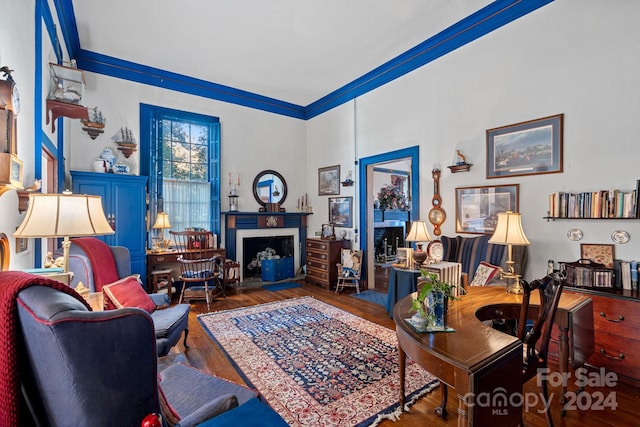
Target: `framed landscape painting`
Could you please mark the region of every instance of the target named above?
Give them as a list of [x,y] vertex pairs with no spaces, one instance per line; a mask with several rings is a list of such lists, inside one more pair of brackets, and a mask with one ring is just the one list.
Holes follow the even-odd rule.
[[563,171],[563,114],[560,114],[525,122],[486,130],[487,150],[487,179],[493,178],[552,173],[559,173]]
[[497,214],[506,211],[518,212],[518,198],[519,184],[508,185],[456,188],[456,232],[461,233],[484,234],[492,234],[495,230],[497,222]]
[[337,227],[352,227],[352,205],[353,197],[329,197],[329,221]]
[[339,165],[321,168],[318,169],[318,195],[340,195],[340,164]]

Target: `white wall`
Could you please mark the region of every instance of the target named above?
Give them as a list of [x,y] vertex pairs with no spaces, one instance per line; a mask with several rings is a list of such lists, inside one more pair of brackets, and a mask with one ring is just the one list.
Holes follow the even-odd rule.
[[[443,235],[455,235],[455,187],[520,183],[520,210],[523,214],[524,229],[532,243],[525,278],[530,279],[545,274],[547,260],[574,261],[580,257],[580,243],[612,243],[611,232],[626,229],[632,236],[628,244],[615,246],[616,258],[640,259],[640,221],[599,221],[577,220],[548,222],[542,219],[547,210],[547,195],[555,191],[579,192],[613,188],[633,190],[637,177],[638,150],[636,138],[640,113],[639,80],[637,76],[640,60],[636,52],[640,34],[634,18],[640,14],[640,3],[632,0],[600,1],[563,0],[553,3],[403,77],[359,98],[354,102],[328,112],[308,122],[308,181],[312,183],[316,169],[337,162],[336,153],[343,159],[353,152],[353,121],[355,108],[358,157],[365,157],[420,144],[421,200],[421,219],[425,219],[430,208],[433,188],[430,171],[434,165],[442,168],[441,193],[448,217],[443,226]],[[559,113],[564,113],[564,173],[486,180],[486,130]],[[451,164],[456,147],[460,149],[473,166],[470,172],[453,174],[445,167]],[[569,241],[565,233],[574,226],[585,231],[582,242]],[[326,197],[315,201],[315,205],[327,204]],[[322,142],[324,155],[316,155]],[[313,219],[316,228],[323,217]]]

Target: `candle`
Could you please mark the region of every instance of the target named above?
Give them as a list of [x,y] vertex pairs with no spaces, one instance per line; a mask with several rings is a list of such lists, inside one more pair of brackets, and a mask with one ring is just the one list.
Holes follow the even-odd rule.
[[237,173],[237,185],[239,186],[240,184],[240,180],[239,173]]
[[229,186],[231,186],[232,182],[232,175],[230,171],[229,173]]

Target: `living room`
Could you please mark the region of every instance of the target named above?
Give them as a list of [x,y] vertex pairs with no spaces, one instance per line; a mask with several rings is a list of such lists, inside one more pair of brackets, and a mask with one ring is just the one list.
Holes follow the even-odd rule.
[[[123,126],[132,129],[137,140],[141,141],[140,104],[148,104],[217,117],[222,125],[221,152],[221,211],[228,210],[226,175],[240,174],[239,211],[258,211],[250,183],[261,170],[276,170],[287,180],[289,197],[283,207],[289,212],[295,212],[297,199],[306,195],[314,214],[307,216],[310,237],[328,221],[328,196],[318,195],[318,170],[339,164],[342,181],[351,170],[356,185],[340,187],[340,197],[354,197],[353,227],[346,229],[356,247],[363,240],[360,218],[368,206],[363,204],[361,184],[365,179],[354,162],[418,146],[417,209],[412,219],[427,220],[433,194],[432,168],[441,168],[440,192],[447,217],[441,228],[444,236],[460,235],[456,226],[456,189],[511,184],[519,185],[518,211],[522,214],[523,227],[531,242],[524,277],[531,280],[545,275],[549,261],[572,262],[581,258],[581,243],[612,244],[612,234],[621,229],[632,236],[626,244],[615,243],[615,258],[627,260],[638,259],[638,221],[548,220],[548,195],[557,192],[577,192],[616,189],[627,191],[636,189],[635,140],[639,104],[633,88],[639,85],[636,74],[639,59],[633,53],[640,35],[633,20],[639,11],[638,2],[618,0],[613,2],[572,0],[559,2],[538,2],[540,7],[496,29],[368,92],[352,91],[345,102],[337,100],[332,108],[301,108],[295,111],[310,111],[310,117],[295,117],[260,105],[255,108],[236,102],[172,89],[150,80],[119,79],[110,69],[103,73],[86,70],[85,106],[98,106],[107,119],[106,130],[93,141],[78,120],[67,118],[58,120],[55,132],[47,122],[46,97],[49,87],[49,63],[57,60],[50,30],[57,26],[65,61],[70,60],[58,13],[43,2],[4,4],[0,45],[0,63],[14,70],[12,76],[20,86],[21,110],[18,120],[17,156],[22,162],[22,182],[25,187],[48,175],[42,159],[43,147],[59,159],[59,191],[70,184],[70,171],[89,171],[105,147],[116,148],[110,137]],[[557,115],[563,114],[562,172],[489,179],[487,173],[487,130]],[[19,203],[16,191],[9,191],[0,196],[0,231],[9,236],[12,271],[40,266],[47,249],[35,247],[32,239],[24,251],[11,236],[25,216],[16,209]],[[472,166],[468,172],[452,174],[448,169],[458,149]],[[297,105],[308,105],[342,86],[337,83],[318,98],[278,99]],[[141,150],[127,158],[133,175],[140,174]],[[177,67],[163,71],[193,76],[193,72]],[[579,242],[570,238],[575,228],[585,236]],[[126,58],[139,65],[152,66],[142,59]],[[382,64],[376,64],[351,78],[358,77]],[[238,88],[253,92],[249,83]],[[605,117],[617,119],[606,125]],[[496,2],[503,6],[517,2]],[[426,34],[421,42],[434,34]]]

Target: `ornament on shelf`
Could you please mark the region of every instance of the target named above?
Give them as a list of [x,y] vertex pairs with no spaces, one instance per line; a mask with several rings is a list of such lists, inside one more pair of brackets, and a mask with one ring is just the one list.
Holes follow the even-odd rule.
[[455,164],[447,167],[452,171],[450,172],[454,173],[468,171],[469,171],[472,164],[467,163],[466,160],[465,156],[462,154],[460,150],[456,150],[455,160]]
[[98,109],[97,106],[92,109],[88,109],[88,119],[81,119],[83,126],[83,130],[87,132],[92,139],[96,139],[98,135],[104,132],[104,128],[106,123],[106,119]]
[[126,127],[119,130],[111,139],[118,145],[118,150],[122,151],[122,152],[126,158],[129,158],[131,154],[137,150],[137,144],[133,135],[132,131]]

